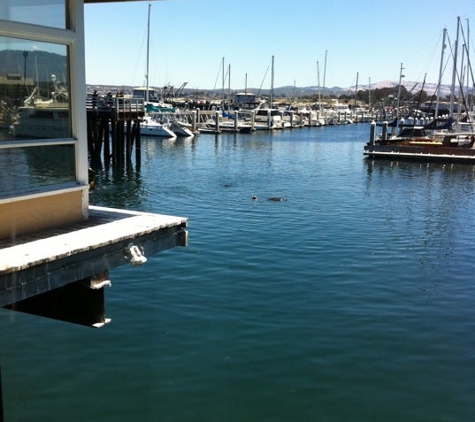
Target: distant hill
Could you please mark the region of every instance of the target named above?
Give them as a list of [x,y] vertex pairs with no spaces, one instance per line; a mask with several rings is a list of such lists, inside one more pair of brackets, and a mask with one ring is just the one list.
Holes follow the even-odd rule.
[[[318,95],[320,90],[321,96],[334,95],[338,96],[344,94],[349,95],[354,94],[357,86],[345,87],[339,87],[335,86],[330,88],[325,86],[325,88],[316,86],[300,87],[287,86],[274,89],[275,96],[280,96],[282,95],[291,97],[293,96],[297,97]],[[407,81],[402,81],[401,85],[405,87],[408,92],[416,93],[423,89],[429,95],[435,94],[437,86],[437,83],[425,83],[424,87],[422,87],[422,83]],[[371,90],[377,89],[397,87],[399,83],[392,81],[382,81],[382,82],[371,84]],[[440,93],[443,97],[450,94],[451,90],[449,85],[441,85]],[[358,91],[369,89],[368,85],[358,85]]]
[[67,77],[66,60],[65,56],[53,53],[42,51],[29,51],[26,60],[26,66],[25,65],[25,58],[22,50],[0,50],[0,61],[2,64],[2,70],[5,74],[0,76],[15,75],[20,75],[22,78],[26,67],[26,78],[31,78],[38,83],[37,78],[42,82],[51,81],[51,76],[55,75],[63,84],[67,82]]
[[[323,96],[328,96],[353,95],[357,86],[347,87],[327,87],[309,86],[305,87],[285,86],[274,88],[274,95],[278,97],[297,98],[315,96],[320,93]],[[122,91],[126,94],[132,94],[133,87],[125,85],[120,86],[110,85],[95,85],[87,84],[87,91],[92,92],[97,89],[99,93],[105,94],[110,91],[114,93],[118,91]],[[205,89],[201,90],[189,90],[185,89],[182,93],[190,95],[199,91],[205,95],[221,97],[221,90],[209,90]],[[422,84],[417,82],[403,81],[402,84],[408,91],[415,94],[421,90]],[[377,89],[397,87],[399,82],[387,81],[371,84],[371,90]],[[248,88],[247,93],[257,94],[261,96],[266,96],[270,94],[270,89],[264,89]],[[437,84],[433,83],[426,83],[423,88],[428,95],[433,95],[436,91]],[[441,91],[442,97],[450,94],[450,86],[446,85],[441,85]],[[368,85],[360,85],[357,90],[368,90]],[[242,92],[242,89],[234,89],[233,92]]]

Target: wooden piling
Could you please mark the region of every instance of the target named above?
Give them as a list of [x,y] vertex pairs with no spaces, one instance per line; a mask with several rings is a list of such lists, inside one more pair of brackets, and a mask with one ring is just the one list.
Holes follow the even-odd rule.
[[112,158],[113,165],[123,165],[125,161],[130,162],[135,144],[136,156],[136,162],[140,161],[140,121],[144,115],[145,111],[144,104],[137,99],[129,99],[120,98],[104,103],[92,105],[92,103],[87,105],[87,135],[88,149],[91,159],[92,166],[100,165],[101,161],[101,155],[103,150],[103,159],[105,163],[109,163]]
[[376,135],[376,122],[374,121],[371,122],[370,135],[370,143],[371,145],[375,145]]
[[136,162],[136,166],[137,170],[140,170],[141,164],[141,141],[140,124],[140,120],[136,118],[134,126],[135,130],[134,129],[135,135],[135,144]]
[[191,121],[192,127],[192,131],[194,134],[197,130],[197,111],[193,110],[191,116],[192,116]]

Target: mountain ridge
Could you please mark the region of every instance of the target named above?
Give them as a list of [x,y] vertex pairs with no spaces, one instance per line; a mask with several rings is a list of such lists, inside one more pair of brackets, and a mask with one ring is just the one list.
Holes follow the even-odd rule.
[[[277,97],[286,97],[295,98],[312,96],[320,94],[324,96],[332,95],[336,96],[345,95],[354,95],[357,86],[343,87],[334,86],[332,87],[327,87],[311,86],[299,87],[288,85],[274,88],[274,95]],[[410,81],[402,81],[401,85],[405,87],[408,92],[415,94],[422,89],[429,95],[436,94],[437,83],[425,83],[422,88],[422,83]],[[85,84],[89,93],[96,89],[100,92],[110,92],[122,91],[125,93],[131,93],[134,86],[128,85],[119,85]],[[207,95],[213,94],[220,97],[223,92],[219,89],[185,89],[183,92],[189,95],[195,92],[203,93]],[[398,82],[387,80],[371,84],[371,90],[387,88],[397,88]],[[246,92],[251,94],[266,95],[270,95],[270,88],[263,89],[251,88],[247,88]],[[450,94],[451,90],[450,85],[440,85],[440,93],[442,97]],[[358,86],[358,90],[368,90],[368,84]],[[231,91],[235,93],[245,91],[242,89],[232,89]],[[162,89],[155,86],[150,86],[151,89]]]

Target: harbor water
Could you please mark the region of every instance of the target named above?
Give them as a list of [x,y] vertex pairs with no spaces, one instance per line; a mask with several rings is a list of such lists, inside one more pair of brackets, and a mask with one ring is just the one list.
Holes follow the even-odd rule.
[[142,139],[142,166],[119,170],[107,167],[97,172],[97,187],[91,194],[91,204],[189,217],[189,245],[151,256],[143,267],[118,267],[110,272],[112,286],[106,289],[106,314],[113,322],[98,330],[0,309],[1,340],[0,349],[5,421],[93,422],[404,422],[471,422],[475,420],[475,168],[470,165],[428,164],[365,160],[362,153],[370,131],[368,123],[248,134],[200,135],[193,139]]

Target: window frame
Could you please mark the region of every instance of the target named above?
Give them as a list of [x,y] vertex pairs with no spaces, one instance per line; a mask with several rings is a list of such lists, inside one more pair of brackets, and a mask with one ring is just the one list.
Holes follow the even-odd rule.
[[[69,80],[70,113],[72,137],[63,139],[15,140],[1,141],[0,149],[8,148],[27,147],[53,145],[68,145],[73,144],[75,148],[75,182],[67,182],[56,185],[56,189],[59,193],[73,189],[84,190],[88,187],[87,131],[86,104],[85,64],[84,41],[84,13],[82,0],[67,0],[66,25],[68,29],[56,28],[14,21],[0,20],[0,36],[64,45],[68,50]],[[25,199],[35,197],[51,195],[51,186],[40,186],[33,192],[17,192],[15,199]],[[83,210],[88,208],[88,196],[83,194]],[[11,202],[13,197],[0,198],[0,203]]]

